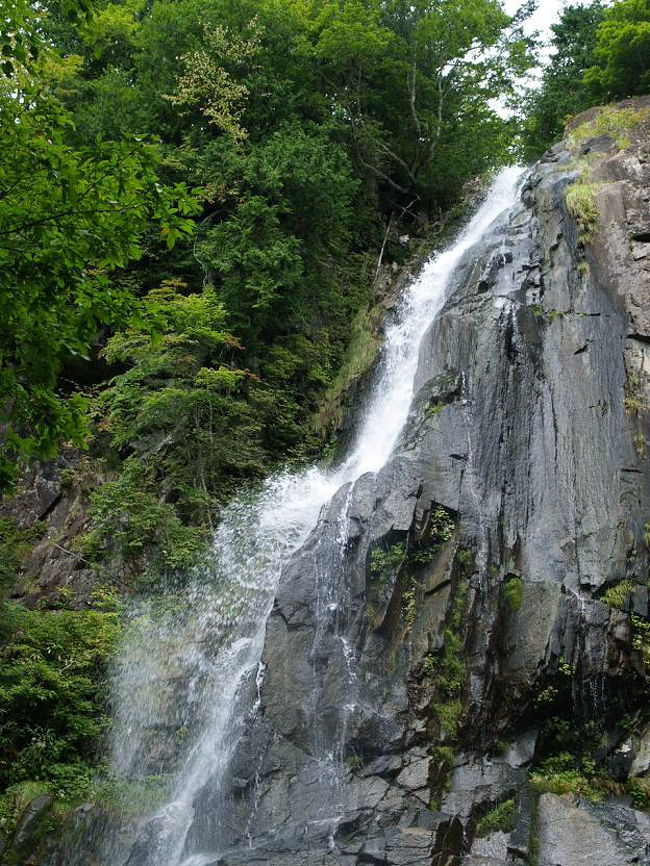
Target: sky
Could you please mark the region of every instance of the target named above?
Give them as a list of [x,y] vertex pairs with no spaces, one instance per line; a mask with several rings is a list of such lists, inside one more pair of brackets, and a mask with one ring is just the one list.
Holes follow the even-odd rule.
[[[548,42],[551,36],[551,25],[558,20],[564,7],[568,5],[581,5],[585,0],[538,0],[537,9],[526,24],[525,29],[528,34],[538,30],[540,42]],[[514,14],[522,4],[523,0],[503,0],[503,6],[508,14]],[[539,60],[544,66],[550,57],[551,51],[546,47],[542,47],[539,54]],[[532,84],[541,80],[540,69],[531,72],[530,76],[526,83]]]
[[[543,40],[547,40],[550,36],[550,26],[558,19],[564,5],[581,5],[581,0],[538,0],[538,6],[537,10],[531,18],[526,28],[529,32],[535,30],[539,30],[540,36]],[[522,4],[522,0],[504,0],[503,6],[509,14],[514,14]]]
[[[538,9],[530,20],[529,29],[538,29],[545,38],[548,38],[550,25],[557,19],[564,4],[562,0],[539,0]],[[521,0],[505,0],[504,7],[509,14],[513,14],[518,9],[521,4]]]

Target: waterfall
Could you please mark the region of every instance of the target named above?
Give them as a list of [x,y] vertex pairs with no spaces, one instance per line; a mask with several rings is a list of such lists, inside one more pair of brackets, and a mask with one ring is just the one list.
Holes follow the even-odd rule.
[[[193,825],[196,798],[209,782],[211,807],[217,815],[231,757],[250,714],[256,712],[255,696],[264,674],[261,662],[266,625],[285,564],[316,526],[321,510],[341,487],[382,468],[392,454],[407,419],[413,396],[420,341],[446,300],[450,275],[474,244],[502,221],[515,201],[522,171],[507,167],[497,177],[485,201],[451,247],[431,259],[405,293],[393,323],[387,328],[383,355],[354,444],[347,458],[336,468],[326,470],[315,468],[270,479],[259,496],[239,499],[226,509],[205,563],[194,570],[187,587],[165,597],[142,602],[133,609],[113,685],[114,723],[111,751],[111,774],[136,789],[172,769],[170,782],[161,781],[162,806],[133,805],[133,812],[143,812],[136,841],[113,831],[99,846],[102,866],[196,866],[215,861],[185,854],[187,839]],[[351,680],[355,677],[353,650],[340,638]],[[344,551],[348,530],[343,519],[337,529],[337,542]],[[218,850],[219,839],[205,840],[212,850]]]

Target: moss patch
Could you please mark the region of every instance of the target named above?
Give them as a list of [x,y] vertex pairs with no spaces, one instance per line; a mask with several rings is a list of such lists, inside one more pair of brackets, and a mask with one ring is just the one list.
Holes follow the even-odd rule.
[[507,578],[503,585],[503,596],[511,612],[516,612],[520,609],[523,602],[523,583],[522,579],[516,576]]
[[610,137],[618,148],[624,149],[630,146],[630,140],[628,134],[631,130],[650,118],[650,109],[645,108],[636,111],[630,108],[618,109],[614,106],[607,106],[600,111],[596,118],[581,124],[572,130],[568,137],[569,146],[573,148],[589,140],[606,135]]
[[567,208],[578,224],[580,241],[586,243],[592,238],[598,223],[599,215],[596,199],[598,193],[603,184],[582,180],[578,180],[568,187],[565,194]]

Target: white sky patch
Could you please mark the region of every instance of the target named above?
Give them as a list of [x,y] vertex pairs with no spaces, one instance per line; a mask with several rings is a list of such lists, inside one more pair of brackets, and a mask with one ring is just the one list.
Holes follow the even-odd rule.
[[[527,24],[526,28],[528,32],[535,30],[539,30],[542,37],[545,41],[549,38],[551,25],[558,19],[562,10],[563,6],[568,5],[562,0],[539,0],[538,8]],[[514,14],[521,5],[520,0],[505,0],[504,7],[508,14]]]
[[[539,0],[537,9],[526,24],[525,29],[528,34],[538,30],[541,41],[546,42],[551,38],[551,25],[557,22],[564,8],[570,5],[583,5],[587,0]],[[511,15],[515,13],[522,4],[521,0],[504,0],[503,5],[507,13]],[[545,49],[542,53],[542,61],[548,55]]]
[[[525,24],[524,29],[527,34],[537,32],[540,43],[548,43],[552,35],[551,26],[558,21],[564,8],[569,5],[582,5],[589,0],[539,0],[537,9]],[[521,87],[539,86],[541,79],[542,67],[546,65],[552,52],[548,45],[541,44],[540,48],[539,59],[540,66],[531,69],[529,73],[520,83]],[[490,105],[503,117],[511,117],[514,113],[513,109],[504,105],[500,99],[490,100]],[[503,0],[503,7],[508,14],[512,15],[523,5],[523,0]]]

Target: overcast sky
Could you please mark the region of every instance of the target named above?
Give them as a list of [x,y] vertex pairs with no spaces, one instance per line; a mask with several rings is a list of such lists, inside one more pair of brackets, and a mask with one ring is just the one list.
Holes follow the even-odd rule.
[[[565,0],[539,0],[537,10],[530,20],[526,30],[540,30],[540,36],[544,39],[548,39],[550,35],[550,27],[553,22],[557,20],[563,7],[570,4]],[[504,0],[504,7],[509,14],[513,14],[522,4],[522,0]],[[571,5],[580,5],[581,0],[571,0]]]

